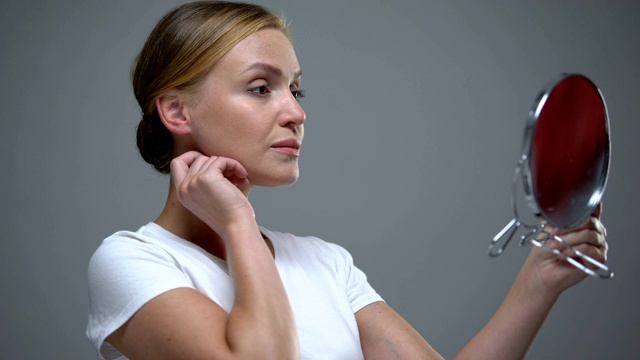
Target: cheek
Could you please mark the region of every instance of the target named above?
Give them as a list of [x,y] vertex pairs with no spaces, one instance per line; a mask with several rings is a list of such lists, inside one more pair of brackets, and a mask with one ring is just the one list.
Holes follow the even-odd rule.
[[250,162],[263,157],[264,150],[268,147],[273,129],[273,122],[269,121],[270,110],[262,107],[243,96],[232,96],[226,93],[226,96],[218,96],[217,99],[224,99],[208,106],[200,107],[193,117],[193,138],[199,150],[209,156],[215,155],[233,158],[239,161]]
[[207,155],[220,155],[219,152],[234,130],[233,126],[227,119],[233,117],[226,110],[215,106],[203,106],[193,113],[192,122],[192,137],[197,149]]
[[236,118],[235,121],[224,121],[213,123],[209,123],[199,128],[194,138],[200,151],[209,156],[222,156],[235,159],[244,164],[259,161],[263,157],[265,149],[268,148],[269,131],[265,131],[264,127],[259,127],[247,122],[243,122]]

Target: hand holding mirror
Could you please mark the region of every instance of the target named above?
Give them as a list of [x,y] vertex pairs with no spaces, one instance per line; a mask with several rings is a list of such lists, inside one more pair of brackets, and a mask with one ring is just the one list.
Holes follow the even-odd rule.
[[[544,227],[548,225],[561,229],[570,229],[578,226],[592,214],[598,205],[604,192],[609,169],[610,147],[608,115],[603,96],[595,84],[586,76],[578,74],[564,74],[540,93],[530,112],[525,130],[523,152],[514,173],[512,198],[514,217],[492,240],[489,249],[489,255],[493,257],[501,254],[520,227],[528,229],[528,233],[520,237],[520,246],[527,242],[556,254],[589,275],[602,278],[611,278],[613,274],[608,267],[565,243],[560,237],[547,233]],[[540,219],[539,224],[525,224],[520,218],[516,204],[516,189],[522,179],[525,200],[533,214]],[[570,257],[547,244],[552,241],[557,241],[570,252]],[[587,268],[586,263],[593,265]]]

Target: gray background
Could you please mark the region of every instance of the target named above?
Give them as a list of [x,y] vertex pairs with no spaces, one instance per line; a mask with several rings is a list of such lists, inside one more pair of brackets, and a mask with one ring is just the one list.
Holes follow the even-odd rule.
[[[496,260],[485,256],[489,240],[510,218],[510,187],[513,168],[519,155],[526,114],[539,90],[562,71],[587,73],[602,89],[610,111],[613,153],[603,219],[609,230],[610,264],[617,276],[611,280],[588,279],[562,296],[530,352],[533,359],[636,359],[640,356],[640,291],[638,287],[640,244],[637,233],[639,207],[638,118],[640,111],[640,2],[384,1],[325,1],[275,0],[263,3],[278,12],[284,12],[291,23],[308,97],[302,101],[308,116],[301,179],[295,186],[279,189],[257,189],[251,194],[261,223],[270,228],[318,236],[346,247],[387,302],[403,315],[448,359],[487,321],[501,301],[528,251],[514,245]],[[128,82],[129,65],[154,23],[177,2],[171,1],[67,1],[59,2],[3,0],[0,6],[0,113],[3,121],[0,136],[0,212],[0,357],[33,359],[94,358],[94,351],[84,334],[87,306],[86,266],[89,258],[102,239],[118,229],[135,229],[156,217],[164,202],[168,178],[156,174],[136,154],[133,132],[139,116]]]

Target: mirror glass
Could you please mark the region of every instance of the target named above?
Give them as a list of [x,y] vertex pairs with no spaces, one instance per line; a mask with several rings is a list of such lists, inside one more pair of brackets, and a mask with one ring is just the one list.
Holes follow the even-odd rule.
[[525,143],[529,144],[528,155],[528,168],[524,170],[527,177],[529,202],[536,215],[541,215],[549,224],[559,228],[570,228],[578,226],[592,213],[599,202],[603,193],[608,171],[609,151],[608,116],[602,95],[594,83],[584,76],[575,74],[565,75],[540,96],[540,100],[532,109],[527,127]]

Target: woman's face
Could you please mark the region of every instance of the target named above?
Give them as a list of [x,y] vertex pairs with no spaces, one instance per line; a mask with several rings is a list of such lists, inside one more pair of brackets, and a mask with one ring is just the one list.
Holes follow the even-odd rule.
[[252,185],[269,186],[287,185],[296,181],[299,174],[298,161],[303,134],[303,125],[306,116],[297,99],[300,88],[301,72],[295,53],[289,40],[279,30],[263,29],[242,40],[218,61],[195,94],[185,99],[185,108],[191,121],[191,148],[209,156],[223,156],[237,160],[247,169]]

